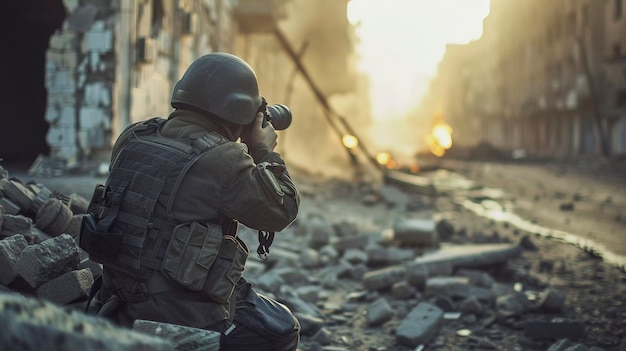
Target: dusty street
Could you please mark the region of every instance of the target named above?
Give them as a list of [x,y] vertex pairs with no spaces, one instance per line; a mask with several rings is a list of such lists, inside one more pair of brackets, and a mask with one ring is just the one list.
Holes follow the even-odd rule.
[[[371,202],[367,188],[339,183],[314,184],[309,181],[304,182],[303,218],[319,216],[332,223],[348,221],[357,224],[362,232],[390,229],[396,219],[410,217],[445,218],[455,226],[454,242],[520,242],[523,237],[530,238],[538,249],[526,250],[520,258],[509,261],[507,267],[492,267],[491,271],[500,280],[524,285],[529,290],[549,287],[563,294],[565,304],[561,318],[568,320],[584,320],[588,325],[586,337],[579,341],[582,345],[609,350],[626,350],[626,275],[623,270],[626,259],[626,180],[623,161],[614,164],[585,162],[535,163],[465,162],[452,160],[438,160],[436,168],[418,174],[440,187],[437,195],[431,195],[432,189],[403,187],[406,198],[391,195],[392,201]],[[526,341],[520,336],[524,317],[488,329],[490,311],[485,313],[474,330],[478,340],[458,335],[458,331],[475,323],[471,320],[453,321],[444,326],[437,339],[426,349],[445,350],[497,349],[502,350],[547,350],[551,343]],[[376,331],[366,328],[362,315],[356,317],[348,326],[336,327],[338,339],[344,338],[348,344],[361,346],[345,350],[410,350],[401,346],[390,347],[396,323],[391,322]],[[409,307],[395,300],[397,308]],[[558,318],[549,314],[544,319]],[[361,288],[358,283],[351,288]]]
[[[584,325],[585,333],[563,331],[580,350],[624,351],[626,347],[626,275],[619,267],[625,256],[626,198],[622,164],[526,163],[467,162],[439,160],[436,168],[418,173],[422,186],[410,187],[400,183],[375,184],[323,179],[300,172],[291,172],[302,193],[301,213],[295,223],[282,233],[278,233],[267,266],[251,254],[247,270],[248,279],[292,308],[304,324],[300,350],[355,351],[410,351],[422,348],[400,343],[396,336],[408,313],[422,303],[430,303],[449,313],[424,345],[425,350],[547,350],[559,340],[526,333],[525,324],[549,323],[547,331],[559,331],[559,321],[571,322],[574,327]],[[428,293],[424,288],[372,289],[365,286],[363,275],[383,268],[404,265],[419,257],[421,251],[403,247],[393,239],[393,223],[407,218],[424,218],[447,222],[448,226],[441,240],[455,244],[512,243],[523,248],[521,255],[497,264],[478,268],[493,283],[488,298],[469,311],[466,297]],[[22,168],[7,168],[11,176],[39,183],[64,194],[76,193],[88,198],[94,185],[105,177],[81,174],[53,177],[31,176]],[[514,313],[502,307],[500,301],[509,293],[520,292],[530,306]],[[545,291],[554,297],[550,308],[536,306]],[[243,229],[241,236],[254,248],[254,232]],[[383,311],[386,317],[379,323],[372,323],[372,314]],[[441,273],[458,279],[459,271]],[[380,265],[380,251],[385,253],[386,263]],[[371,265],[376,256],[379,264]]]

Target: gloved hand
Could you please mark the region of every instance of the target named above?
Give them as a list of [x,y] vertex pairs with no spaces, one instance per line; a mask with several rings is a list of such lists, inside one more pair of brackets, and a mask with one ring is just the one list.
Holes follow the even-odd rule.
[[272,124],[267,122],[263,127],[264,117],[263,113],[259,112],[256,116],[252,126],[248,132],[242,135],[242,142],[248,145],[248,148],[251,149],[258,144],[264,144],[268,146],[273,150],[277,147],[277,140],[278,136]]

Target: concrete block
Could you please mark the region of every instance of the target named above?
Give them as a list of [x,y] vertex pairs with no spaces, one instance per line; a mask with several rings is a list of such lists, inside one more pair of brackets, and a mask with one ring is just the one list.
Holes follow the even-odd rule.
[[496,302],[496,306],[498,314],[506,318],[521,315],[527,311],[530,307],[530,302],[524,293],[513,292],[508,294],[497,297]]
[[112,43],[113,35],[110,30],[104,30],[100,31],[96,30],[92,30],[87,32],[85,36],[84,43],[83,47],[85,51],[90,51],[100,53],[106,53],[110,51],[112,47]]
[[75,193],[71,193],[70,196],[70,201],[69,203],[70,209],[74,215],[87,213],[87,209],[89,206],[89,200],[88,200],[80,195]]
[[561,339],[578,340],[584,337],[586,333],[586,326],[583,321],[575,320],[554,319],[550,321],[527,321],[524,325],[524,336],[533,339],[540,340]]
[[395,316],[395,311],[387,301],[385,298],[379,298],[368,306],[366,310],[366,318],[368,326],[377,326],[381,325],[390,320]]
[[184,326],[139,319],[135,321],[133,325],[133,330],[144,334],[156,336],[165,340],[172,345],[175,350],[219,351],[220,347],[220,342],[221,334],[218,332]]
[[94,278],[90,269],[85,268],[81,270],[75,270],[64,274],[41,285],[36,291],[37,296],[57,304],[64,305],[77,300],[87,297],[94,282]]
[[36,195],[32,204],[31,211],[35,214],[39,209],[54,193],[44,185],[42,184],[28,183],[27,185],[30,190]]
[[21,209],[25,210],[29,210],[34,199],[35,195],[27,186],[21,182],[17,180],[10,180],[3,188],[4,195],[18,205]]
[[406,277],[406,281],[410,284],[416,287],[421,290],[425,289],[427,279],[430,273],[427,267],[423,265],[410,264],[407,266]]
[[106,86],[103,82],[95,82],[93,83],[86,84],[85,88],[85,92],[84,103],[89,106],[98,106],[109,107],[111,104],[111,92],[110,88]]
[[476,269],[472,269],[462,268],[457,271],[456,274],[458,276],[468,277],[470,280],[470,284],[475,286],[482,287],[489,289],[494,285],[495,279],[488,273],[481,270]]
[[101,108],[94,106],[81,106],[79,116],[80,129],[89,129],[101,127],[104,121],[105,114]]
[[15,203],[9,199],[5,197],[1,198],[0,199],[0,206],[2,206],[4,210],[4,213],[12,215],[17,215],[20,211],[20,207]]
[[15,266],[16,273],[26,281],[31,287],[36,288],[46,282],[70,271],[75,270],[80,262],[80,255],[78,246],[72,237],[66,233],[59,236],[25,248]]
[[347,249],[343,255],[342,258],[348,262],[353,265],[361,264],[365,264],[366,263],[368,259],[368,254],[363,251],[359,249]]
[[439,240],[436,231],[436,222],[431,219],[402,219],[395,222],[393,230],[394,234],[394,240],[402,244],[431,248],[435,248],[439,246]]
[[415,347],[420,344],[427,344],[437,335],[443,323],[443,310],[436,306],[426,302],[421,302],[414,308],[400,324],[396,331],[396,335],[398,343],[410,347]]
[[391,292],[393,297],[397,299],[408,299],[414,297],[417,291],[416,287],[410,284],[406,281],[401,281],[394,284],[391,288]]
[[31,231],[32,225],[32,220],[27,217],[19,215],[12,215],[6,214],[3,216],[2,227],[2,232],[1,230],[3,236],[11,236],[17,234],[21,234],[25,235]]
[[57,124],[62,126],[65,125],[74,125],[76,122],[76,109],[74,106],[70,106],[70,105],[65,104],[61,106],[61,107],[59,119],[56,122]]
[[22,235],[15,235],[10,237],[0,240],[0,284],[6,286],[12,282],[17,277],[17,273],[14,271],[14,267],[22,252],[28,245],[25,239]]
[[509,259],[521,255],[521,250],[517,244],[474,244],[464,245],[442,244],[440,248],[427,253],[415,259],[413,263],[418,264],[426,265],[432,273],[434,266],[444,264],[452,266],[454,268],[471,268],[480,267],[505,262]]
[[363,285],[365,289],[370,290],[379,290],[391,288],[392,285],[405,279],[406,271],[406,267],[400,266],[393,266],[385,268],[368,272],[363,276]]
[[48,82],[48,88],[50,93],[68,93],[72,94],[76,91],[75,76],[74,71],[69,69],[58,69],[50,78]]
[[79,236],[83,218],[86,214],[80,214],[72,216],[69,224],[64,231],[64,233],[68,234],[74,238],[76,239]]
[[469,278],[463,277],[432,277],[427,279],[424,293],[428,296],[445,295],[454,298],[461,298],[461,299],[469,297],[470,293],[470,289]]
[[93,277],[97,277],[101,275],[103,271],[103,267],[100,263],[93,261],[86,257],[87,258],[83,258],[77,268],[77,269],[81,270],[82,269],[89,269],[91,272]]
[[540,294],[538,303],[539,309],[547,313],[555,313],[562,312],[565,306],[565,298],[562,294],[555,290],[551,289],[547,289]]
[[64,204],[61,200],[54,198],[49,198],[39,209],[36,216],[36,226],[51,237],[55,237],[65,233],[72,219],[72,213],[69,207]]
[[364,249],[367,243],[362,236],[355,235],[355,236],[340,237],[333,241],[332,245],[339,251],[343,252],[349,249]]

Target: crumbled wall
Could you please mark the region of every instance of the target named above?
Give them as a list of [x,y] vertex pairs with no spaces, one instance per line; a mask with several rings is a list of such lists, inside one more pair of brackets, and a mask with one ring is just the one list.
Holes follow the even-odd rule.
[[116,13],[114,7],[98,5],[99,1],[85,1],[80,6],[76,0],[64,0],[68,14],[68,18],[59,31],[52,35],[46,61],[46,87],[48,91],[47,108],[45,118],[50,125],[47,136],[47,141],[50,147],[52,156],[67,160],[68,164],[79,162],[83,156],[87,156],[92,150],[108,146],[111,128],[112,89],[115,66],[115,55],[112,50],[114,37],[113,28]]

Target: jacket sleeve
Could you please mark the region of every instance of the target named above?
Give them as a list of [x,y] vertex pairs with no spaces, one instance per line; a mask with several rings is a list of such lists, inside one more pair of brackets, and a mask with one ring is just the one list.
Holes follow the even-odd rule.
[[284,229],[296,219],[300,202],[299,194],[290,176],[285,163],[281,156],[266,146],[261,144],[256,146],[248,153],[241,147],[239,157],[232,157],[232,161],[228,168],[228,176],[223,194],[223,216],[237,220],[241,223],[253,229],[278,232]]

